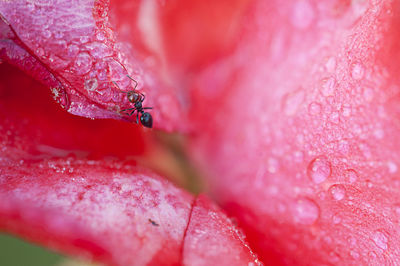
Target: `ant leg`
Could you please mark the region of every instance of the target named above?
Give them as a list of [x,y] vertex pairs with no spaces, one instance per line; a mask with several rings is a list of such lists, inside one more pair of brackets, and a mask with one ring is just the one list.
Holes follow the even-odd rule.
[[145,108],[141,108],[144,109],[153,109],[153,107],[143,107]]
[[128,78],[135,82],[135,87],[132,89],[135,90],[138,85],[138,82],[128,75],[127,76]]
[[139,112],[137,112],[136,119],[136,123],[139,124]]
[[135,113],[136,109],[134,108],[133,107],[134,110],[130,113],[130,117],[131,116]]
[[122,112],[129,111],[134,109],[136,108],[127,108],[129,109],[124,109],[120,111]]
[[[130,116],[134,113],[136,109],[134,108],[128,108],[130,109],[125,109],[121,110],[122,113],[126,115]],[[131,113],[128,112],[130,111],[133,110],[133,112]]]
[[115,87],[116,86],[119,90],[120,88],[116,82],[114,81],[111,82],[114,83]]

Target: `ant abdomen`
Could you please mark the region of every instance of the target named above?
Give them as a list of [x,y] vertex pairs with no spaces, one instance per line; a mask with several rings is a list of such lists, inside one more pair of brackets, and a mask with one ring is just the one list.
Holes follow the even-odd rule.
[[140,121],[143,126],[150,128],[152,128],[153,121],[152,117],[148,112],[144,112],[144,114],[143,112],[140,118]]

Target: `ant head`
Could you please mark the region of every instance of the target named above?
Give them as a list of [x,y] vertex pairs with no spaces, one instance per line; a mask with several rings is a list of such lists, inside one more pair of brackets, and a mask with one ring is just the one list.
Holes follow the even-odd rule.
[[151,128],[152,128],[153,120],[151,115],[150,114],[150,113],[145,112],[141,115],[140,120],[141,124],[146,127]]
[[140,98],[140,95],[134,91],[129,91],[128,93],[127,91],[127,96],[128,100],[132,103],[136,103]]

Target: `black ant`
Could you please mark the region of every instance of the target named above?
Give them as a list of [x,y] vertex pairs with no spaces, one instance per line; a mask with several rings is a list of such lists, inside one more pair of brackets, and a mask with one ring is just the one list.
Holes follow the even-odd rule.
[[[152,117],[150,113],[143,111],[146,109],[154,109],[151,107],[143,107],[142,104],[145,99],[145,95],[141,93],[136,91],[136,88],[138,85],[137,81],[132,78],[128,75],[127,76],[128,78],[135,82],[135,86],[132,91],[125,92],[129,101],[130,102],[134,104],[133,108],[124,109],[120,111],[124,112],[127,111],[132,111],[131,114],[127,113],[127,115],[132,116],[136,111],[136,123],[139,124],[139,113],[140,115],[140,123],[144,126],[150,128],[152,128],[153,121]],[[115,83],[117,82],[112,82],[118,87],[119,89],[119,86]]]
[[159,226],[159,224],[154,221],[153,220],[149,218],[148,221],[154,226]]

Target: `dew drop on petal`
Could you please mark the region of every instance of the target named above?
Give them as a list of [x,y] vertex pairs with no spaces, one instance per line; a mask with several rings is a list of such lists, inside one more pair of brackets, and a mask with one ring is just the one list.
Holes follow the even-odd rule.
[[48,39],[49,38],[53,35],[52,34],[49,30],[43,30],[42,33],[43,37]]
[[82,53],[79,53],[75,60],[73,69],[76,74],[82,75],[87,73],[91,70],[93,62],[91,57],[88,53],[84,52],[80,52]]
[[390,174],[391,172],[392,174],[397,172],[398,169],[397,164],[393,163],[395,162],[389,161],[387,164],[387,166]]
[[358,80],[362,79],[364,75],[365,70],[364,69],[363,65],[360,64],[360,63],[356,63],[352,65],[351,70],[351,75],[353,79]]
[[320,104],[316,102],[313,102],[309,104],[308,109],[309,114],[313,116],[318,115],[322,112],[321,111],[322,108]]
[[321,81],[321,90],[323,95],[325,96],[329,96],[333,95],[333,94],[335,90],[336,84],[336,79],[333,77],[329,77],[331,78],[326,78]]
[[89,42],[90,39],[89,36],[83,35],[79,37],[79,40],[82,44],[85,43]]
[[327,72],[331,72],[331,73],[335,71],[336,69],[336,58],[334,57],[330,57],[327,61],[325,65],[325,67],[327,71]]
[[80,50],[78,46],[74,44],[70,44],[72,45],[69,45],[67,49],[67,53],[68,57],[71,57],[72,58],[77,56],[79,52],[79,50]]
[[350,106],[346,106],[348,105],[344,106],[343,105],[342,112],[342,113],[344,117],[348,117],[350,116],[352,111]]
[[84,85],[86,90],[91,91],[95,91],[98,86],[98,82],[96,78],[92,78],[92,79],[85,80],[85,81]]
[[304,91],[300,90],[299,90],[292,92],[284,96],[282,100],[283,100],[282,105],[284,113],[288,116],[291,116],[295,114],[303,102],[304,100]]
[[377,256],[376,252],[372,251],[368,253],[368,257],[371,259],[376,259],[377,257]]
[[301,29],[305,29],[309,27],[312,23],[315,17],[315,13],[314,8],[311,3],[307,0],[299,0],[301,1],[297,1],[293,7],[291,19],[291,22],[294,27]]
[[96,39],[100,41],[104,41],[106,38],[105,32],[101,31],[100,31],[96,33]]
[[368,88],[368,87],[364,89],[363,92],[364,99],[368,102],[371,102],[374,98],[375,94],[374,96],[375,93],[373,89],[372,88]]
[[350,183],[354,183],[358,178],[358,174],[355,170],[351,169],[347,169],[345,172],[345,175],[346,181]]
[[357,251],[351,250],[350,253],[351,257],[352,257],[357,260],[358,258],[359,260],[360,255]]
[[351,3],[353,14],[353,19],[355,20],[362,16],[366,11],[368,8],[368,2],[370,1],[364,0],[352,0]]
[[343,185],[337,184],[338,185],[334,185],[329,188],[329,191],[333,198],[334,199],[338,201],[342,200],[345,196],[346,193],[345,188]]
[[333,224],[339,224],[341,222],[341,218],[337,215],[334,215],[332,219]]
[[324,157],[318,157],[311,161],[307,169],[307,173],[309,177],[313,182],[318,184],[324,182],[331,174],[331,165],[329,161]]
[[385,137],[385,133],[383,129],[381,128],[377,128],[373,131],[373,135],[378,139],[383,139]]
[[267,168],[270,173],[276,173],[279,167],[279,163],[277,159],[273,158],[269,158],[267,162]]
[[93,42],[86,45],[85,48],[87,48],[92,56],[95,58],[102,58],[107,57],[112,55],[112,51],[108,46],[103,43],[99,42]]
[[388,240],[386,236],[383,232],[379,231],[375,231],[375,232],[372,238],[377,247],[378,247],[383,250],[386,250],[388,246]]
[[338,143],[338,151],[339,151],[343,154],[348,154],[350,151],[350,145],[348,141],[346,140],[340,140]]
[[41,57],[45,54],[43,48],[39,47],[40,48],[36,49],[36,55],[39,57]]
[[338,124],[340,120],[339,119],[339,113],[337,112],[333,112],[329,115],[331,116],[329,117],[331,122],[334,123]]
[[309,199],[303,198],[304,199],[299,199],[295,204],[293,209],[293,213],[294,219],[297,222],[301,224],[308,225],[315,223],[319,216],[319,212],[320,212],[318,205],[313,201]]
[[400,219],[400,204],[398,204],[394,206],[394,212]]

